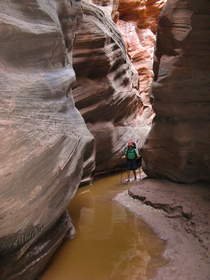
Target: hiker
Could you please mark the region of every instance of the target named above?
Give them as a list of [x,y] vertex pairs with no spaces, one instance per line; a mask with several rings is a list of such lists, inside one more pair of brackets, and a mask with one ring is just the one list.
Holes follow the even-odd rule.
[[139,166],[138,165],[139,153],[135,143],[136,142],[130,141],[129,140],[127,146],[124,151],[124,155],[123,157],[127,159],[128,178],[128,181],[130,181],[130,172],[133,171],[134,176],[134,180],[137,180],[136,171],[136,170]]

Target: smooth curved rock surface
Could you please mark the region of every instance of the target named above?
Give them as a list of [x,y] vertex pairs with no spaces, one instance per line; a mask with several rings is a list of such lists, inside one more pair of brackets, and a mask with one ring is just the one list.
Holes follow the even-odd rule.
[[210,77],[210,58],[209,54],[210,38],[210,2],[206,0],[197,1],[189,0],[184,1],[180,0],[168,0],[160,18],[157,42],[156,59],[154,64],[155,78],[152,89],[154,101],[153,105],[156,115],[151,132],[144,147],[144,154],[145,170],[147,174],[158,177],[162,176],[180,182],[194,182],[202,180],[206,181],[210,181],[210,147],[209,143],[210,135],[210,97],[209,93]]
[[143,106],[138,92],[139,88],[138,75],[130,62],[121,36],[114,23],[99,7],[83,2],[82,6],[84,17],[77,35],[75,44],[73,61],[77,77],[77,83],[73,91],[76,106],[80,111],[86,122],[88,127],[94,136],[96,141],[96,173],[102,173],[110,171],[122,162],[121,157],[123,148],[129,139],[137,139],[142,143],[147,135],[149,128],[147,121],[141,117]]
[[[66,235],[74,231],[67,214],[63,214],[81,179],[83,162],[83,156],[88,145],[90,159],[93,138],[87,129],[85,124],[74,104],[71,92],[71,86],[76,77],[71,64],[71,54],[74,32],[81,17],[80,3],[73,0],[41,0],[31,0],[15,1],[1,1],[0,20],[0,39],[1,43],[0,56],[0,92],[1,96],[0,111],[0,133],[1,137],[0,152],[0,250],[1,263],[0,268],[0,280],[33,280],[46,264]],[[69,60],[67,56],[66,47],[69,53]]]

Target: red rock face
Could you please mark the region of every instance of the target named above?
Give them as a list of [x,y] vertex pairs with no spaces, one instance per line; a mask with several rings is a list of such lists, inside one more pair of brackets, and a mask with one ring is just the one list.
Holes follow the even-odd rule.
[[119,0],[119,5],[118,9],[119,15],[119,20],[116,22],[120,31],[121,32],[126,43],[127,51],[130,58],[133,64],[137,70],[139,75],[140,85],[140,91],[141,97],[144,107],[151,110],[151,121],[153,116],[150,101],[149,93],[153,77],[153,69],[152,71],[154,48],[156,40],[156,35],[157,25],[159,14],[166,0],[123,0]]
[[134,22],[135,22],[138,27],[143,29],[147,29],[148,28],[154,33],[156,32],[157,28],[157,20],[159,16],[161,10],[163,6],[166,2],[166,0],[119,0],[119,4],[118,8],[120,19],[127,21]]
[[209,87],[210,83],[210,57],[209,53],[210,39],[210,22],[209,18],[210,2],[206,0],[196,1],[184,0],[169,0],[161,15],[158,32],[157,42],[156,59],[154,66],[155,78],[152,89],[154,100],[153,107],[155,111],[156,115],[152,129],[144,148],[145,171],[150,175],[155,176],[164,176],[176,181],[187,182],[195,182],[201,180],[210,181],[210,175],[210,105]]
[[117,165],[122,162],[121,157],[123,148],[129,139],[136,139],[143,142],[149,130],[147,119],[142,117],[143,106],[139,94],[139,86],[138,75],[127,56],[125,47],[120,34],[112,20],[98,7],[83,2],[84,18],[76,38],[76,42],[74,50],[74,67],[77,77],[77,83],[73,91],[75,102],[86,122],[88,127],[95,137],[96,143],[96,173],[107,172],[111,171]]

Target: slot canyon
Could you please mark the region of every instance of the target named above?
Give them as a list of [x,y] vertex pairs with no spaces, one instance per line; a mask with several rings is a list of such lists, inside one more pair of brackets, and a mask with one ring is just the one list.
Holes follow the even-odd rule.
[[[210,0],[20,0],[8,0],[0,2],[0,96],[0,132],[1,136],[0,149],[0,280],[210,280],[210,82]],[[123,151],[130,140],[135,142],[142,158],[142,167],[138,179],[128,182]],[[102,251],[93,250],[94,246],[104,246]],[[96,254],[83,255],[92,250]],[[84,275],[76,274],[84,269]],[[93,277],[87,274],[93,270]]]

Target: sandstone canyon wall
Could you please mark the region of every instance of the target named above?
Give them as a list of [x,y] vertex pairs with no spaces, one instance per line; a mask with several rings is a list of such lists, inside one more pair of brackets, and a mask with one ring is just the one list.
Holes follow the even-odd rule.
[[162,176],[176,181],[185,182],[195,182],[201,180],[210,181],[210,97],[209,93],[210,87],[210,57],[209,53],[210,47],[210,2],[207,0],[168,0],[167,4],[162,12],[159,24],[157,42],[156,59],[154,64],[155,78],[152,89],[152,93],[154,97],[153,107],[155,111],[156,115],[152,129],[144,148],[144,153],[145,171],[150,175],[158,177]]
[[149,94],[153,77],[153,68],[152,70],[153,63],[154,49],[156,41],[156,36],[158,20],[159,15],[161,10],[165,4],[166,0],[119,0],[118,11],[118,19],[115,19],[117,25],[125,41],[128,54],[134,66],[138,72],[140,83],[140,94],[142,102],[144,106],[143,114],[145,114],[145,118],[150,119],[150,123],[154,116],[150,101],[150,94]]
[[137,139],[142,144],[150,128],[147,122],[147,118],[142,117],[143,105],[139,93],[139,86],[138,75],[131,63],[127,55],[125,46],[123,42],[122,37],[108,13],[95,5],[83,2],[82,6],[84,17],[77,35],[74,50],[74,56],[73,60],[76,73],[77,79],[73,92],[76,106],[80,111],[86,122],[88,127],[94,136],[96,141],[96,174],[109,172],[122,162],[121,157],[123,148],[129,139]]
[[[1,1],[0,20],[0,38],[1,43],[0,56],[0,90],[1,94],[0,113],[0,133],[1,137],[0,152],[0,250],[1,263],[0,268],[0,280],[34,280],[67,234],[73,234],[73,229],[69,217],[65,210],[81,179],[83,162],[83,156],[87,146],[89,151],[89,167],[92,158],[93,144],[93,139],[74,104],[71,92],[71,84],[76,79],[71,62],[71,54],[74,32],[81,17],[80,3],[73,0],[50,0],[30,0],[16,1]],[[68,49],[68,60],[66,49]]]

